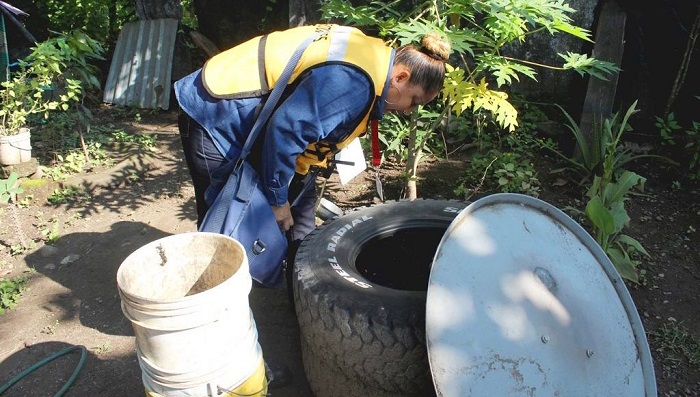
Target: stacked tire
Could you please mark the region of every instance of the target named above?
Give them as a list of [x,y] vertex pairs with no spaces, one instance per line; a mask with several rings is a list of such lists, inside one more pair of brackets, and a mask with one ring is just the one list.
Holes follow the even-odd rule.
[[302,353],[306,375],[316,397],[398,397],[435,395],[425,344],[425,304],[430,267],[439,242],[450,223],[469,203],[449,200],[417,200],[392,202],[359,209],[326,223],[305,238],[296,254],[292,279],[295,306],[300,328]]

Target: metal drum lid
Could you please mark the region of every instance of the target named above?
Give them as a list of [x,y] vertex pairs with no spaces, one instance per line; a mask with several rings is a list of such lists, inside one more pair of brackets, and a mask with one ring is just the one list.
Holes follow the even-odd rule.
[[582,227],[558,209],[538,199],[518,194],[495,194],[474,202],[460,213],[447,230],[435,254],[427,293],[426,330],[428,353],[433,379],[438,396],[453,397],[476,396],[656,396],[656,385],[650,351],[639,315],[622,280],[601,248]]

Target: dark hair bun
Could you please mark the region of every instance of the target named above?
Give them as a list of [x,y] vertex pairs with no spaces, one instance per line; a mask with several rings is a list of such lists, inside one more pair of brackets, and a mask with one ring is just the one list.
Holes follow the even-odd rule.
[[451,47],[449,43],[439,35],[431,32],[425,35],[422,40],[422,46],[425,52],[432,57],[443,61],[447,61],[451,52]]

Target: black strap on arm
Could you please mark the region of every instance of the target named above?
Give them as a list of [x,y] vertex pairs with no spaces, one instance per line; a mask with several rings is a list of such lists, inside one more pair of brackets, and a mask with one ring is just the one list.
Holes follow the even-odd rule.
[[256,140],[274,109],[282,94],[301,56],[310,43],[316,39],[322,33],[316,33],[301,43],[294,53],[280,76],[276,82],[274,87],[259,114],[243,147],[239,158],[236,162],[241,162],[245,160],[250,153]]
[[265,35],[260,38],[258,45],[258,70],[261,90],[262,94],[267,94],[269,91],[269,87],[266,76],[265,59],[265,50],[267,35]]

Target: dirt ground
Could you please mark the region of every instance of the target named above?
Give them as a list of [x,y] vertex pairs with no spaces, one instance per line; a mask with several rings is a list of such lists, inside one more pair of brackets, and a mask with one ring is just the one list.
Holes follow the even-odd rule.
[[[134,335],[130,323],[122,314],[115,275],[119,266],[130,253],[149,242],[165,236],[195,230],[194,196],[181,153],[174,112],[146,114],[139,123],[124,122],[130,130],[158,135],[158,152],[152,153],[126,146],[112,154],[117,157],[114,167],[78,175],[66,184],[84,187],[89,195],[57,205],[49,204],[45,199],[57,186],[50,184],[24,192],[34,196],[27,205],[17,208],[18,228],[8,207],[2,207],[0,230],[0,276],[7,278],[24,274],[30,278],[29,287],[22,295],[19,305],[0,317],[0,386],[16,374],[66,347],[81,345],[87,349],[87,360],[67,395],[115,397],[145,395],[134,349]],[[700,396],[700,369],[680,353],[671,351],[668,344],[673,336],[663,332],[680,324],[695,338],[700,338],[700,306],[697,291],[700,269],[699,236],[696,230],[700,225],[700,191],[696,185],[674,191],[669,176],[656,167],[646,166],[638,172],[647,177],[647,196],[634,197],[627,204],[633,220],[628,233],[641,241],[652,257],[642,265],[646,272],[640,285],[628,285],[650,340],[660,396]],[[297,323],[285,289],[253,288],[249,297],[265,359],[287,364],[295,377],[291,385],[270,391],[274,397],[312,396],[302,366]],[[52,396],[70,376],[79,361],[79,354],[74,351],[33,372],[2,396]],[[455,198],[452,190],[464,163],[459,160],[426,161],[421,167],[420,196],[427,198]],[[344,187],[333,178],[326,186],[325,195],[344,209],[373,204],[376,200],[374,192],[374,173],[366,172]],[[559,186],[555,177],[541,171],[542,191],[540,198],[560,208],[578,204],[581,194],[572,186]],[[387,164],[383,172],[386,199],[399,199],[401,169]],[[53,216],[58,216],[59,236],[52,245],[45,244],[42,231]],[[35,248],[14,257],[10,248],[22,241],[38,241]]]

